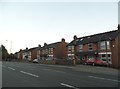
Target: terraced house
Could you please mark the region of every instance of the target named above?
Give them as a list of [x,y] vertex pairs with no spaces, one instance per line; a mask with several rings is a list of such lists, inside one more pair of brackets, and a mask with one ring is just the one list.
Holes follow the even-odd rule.
[[15,53],[14,55],[16,59],[22,60],[23,58],[23,54],[25,50],[20,49],[20,51]]
[[115,54],[118,54],[115,52],[117,52],[116,50],[118,49],[117,44],[118,40],[117,42],[117,37],[119,36],[120,32],[119,30],[116,30],[112,31],[96,34],[88,36],[77,38],[77,36],[74,36],[73,42],[72,40],[67,46],[68,50],[68,59],[73,60],[75,60],[76,64],[77,62],[81,62],[81,60],[91,60],[93,59],[102,60],[102,61],[107,63],[113,67],[118,67],[118,61],[117,56],[119,56]]
[[66,49],[67,42],[65,42],[65,39],[62,39],[61,42],[57,42],[49,44],[44,43],[44,45],[42,48],[39,44],[39,49],[37,53],[37,55],[38,59],[43,60],[51,60],[58,59],[62,59],[67,57],[67,47]]
[[27,51],[28,55],[28,60],[31,61],[37,58],[37,53],[38,47],[35,47],[28,49],[28,53]]

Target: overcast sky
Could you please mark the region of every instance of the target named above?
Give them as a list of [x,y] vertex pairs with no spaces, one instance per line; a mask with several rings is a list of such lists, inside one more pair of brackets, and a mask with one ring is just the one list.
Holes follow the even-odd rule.
[[[44,42],[49,43],[47,44],[56,42],[61,41],[61,38],[65,38],[66,42],[69,42],[73,40],[73,36],[76,35],[79,37],[90,35],[94,34],[108,31],[115,30],[117,29],[118,21],[118,0],[108,2],[108,0],[103,0],[107,2],[98,2],[100,0],[95,1],[95,0],[90,1],[88,0],[83,1],[73,0],[67,1],[69,0],[65,0],[66,2],[62,1],[64,0],[59,0],[59,2],[54,2],[54,0],[50,2],[49,0],[45,0],[45,2],[40,2],[44,0],[37,1],[39,0],[29,0],[31,1],[25,0],[16,0],[18,1],[12,0],[4,0],[6,1],[1,0],[0,3],[0,40],[1,44],[5,45],[8,50],[8,52],[10,52],[10,48],[12,53],[19,51],[21,49],[25,49],[26,47],[30,48],[38,46],[40,43],[43,47]],[[11,49],[10,45],[12,45]]]

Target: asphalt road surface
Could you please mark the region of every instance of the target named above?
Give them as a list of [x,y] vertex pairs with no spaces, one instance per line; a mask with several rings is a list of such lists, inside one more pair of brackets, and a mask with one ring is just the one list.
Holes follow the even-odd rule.
[[97,73],[81,71],[76,70],[74,66],[74,68],[69,66],[68,67],[55,65],[56,66],[40,64],[30,63],[12,62],[2,62],[2,87],[68,87],[76,89],[79,89],[79,87],[118,87],[118,85],[120,82],[118,79],[118,75],[105,74],[101,73]]

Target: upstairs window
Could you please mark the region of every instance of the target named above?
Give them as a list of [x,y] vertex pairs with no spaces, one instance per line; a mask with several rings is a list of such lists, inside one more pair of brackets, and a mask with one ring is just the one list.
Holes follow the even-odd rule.
[[48,53],[48,49],[46,49],[46,55]]
[[110,41],[105,42],[107,43],[107,49],[110,49]]
[[83,45],[79,45],[79,52],[82,52],[83,50]]
[[74,46],[68,46],[68,52],[74,52]]
[[68,46],[68,52],[71,52],[71,46]]
[[93,43],[89,43],[88,46],[89,50],[88,48],[89,51],[93,51]]
[[53,48],[49,48],[49,54],[53,54]]
[[74,51],[74,46],[71,46],[71,49],[73,53]]
[[110,49],[110,41],[102,41],[100,44],[100,48],[105,50],[106,49]]
[[105,42],[106,41],[102,41],[100,44],[100,48],[102,49],[106,49]]

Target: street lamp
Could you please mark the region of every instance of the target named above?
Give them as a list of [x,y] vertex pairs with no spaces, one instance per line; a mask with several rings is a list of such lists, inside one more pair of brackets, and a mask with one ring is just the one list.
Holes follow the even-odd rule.
[[[10,52],[9,54],[11,54],[12,46],[12,40],[10,40]],[[5,40],[8,41],[9,41],[9,40]]]

